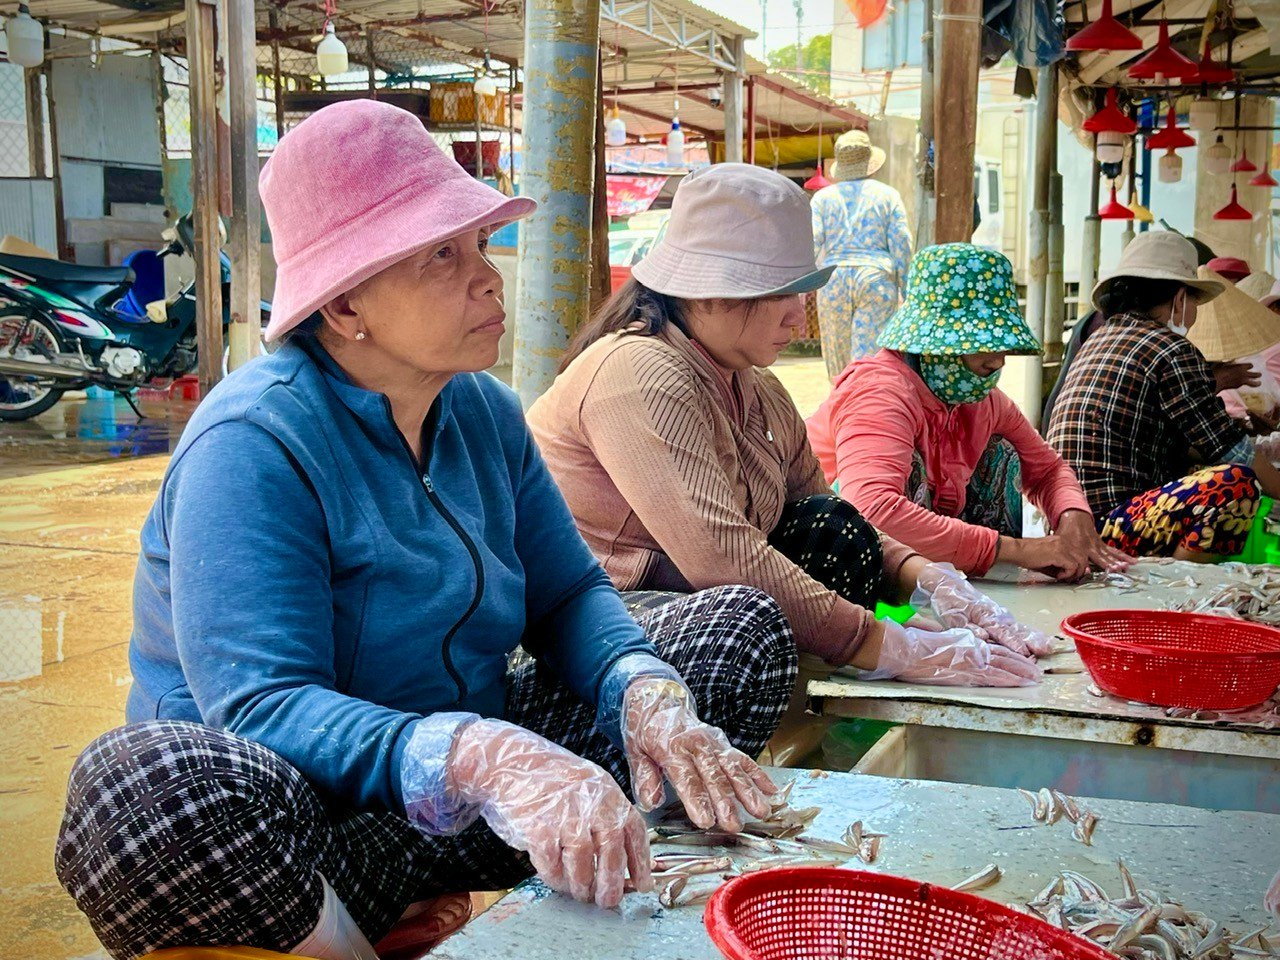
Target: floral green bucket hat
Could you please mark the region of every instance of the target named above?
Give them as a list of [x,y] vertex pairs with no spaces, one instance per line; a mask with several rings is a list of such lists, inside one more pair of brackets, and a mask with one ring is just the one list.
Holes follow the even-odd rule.
[[905,300],[878,337],[878,346],[907,353],[958,356],[987,352],[1038,354],[1042,347],[1027,324],[1020,309],[1010,261],[1002,254],[967,243],[952,243],[930,246],[916,253],[910,267]]

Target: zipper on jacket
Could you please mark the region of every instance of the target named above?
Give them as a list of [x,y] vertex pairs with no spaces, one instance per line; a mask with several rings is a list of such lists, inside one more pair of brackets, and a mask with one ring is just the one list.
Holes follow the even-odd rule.
[[[468,686],[452,661],[450,649],[454,637],[464,624],[473,616],[481,601],[485,583],[482,561],[474,542],[444,504],[436,491],[428,473],[420,471],[412,450],[403,436],[395,426],[392,426],[430,502],[463,543],[470,555],[476,572],[476,587],[471,604],[461,617],[446,634],[442,642],[442,658],[445,668],[458,690],[457,703],[461,703],[468,694]],[[384,398],[387,414],[391,418],[390,402]]]
[[470,555],[476,572],[476,587],[471,604],[462,616],[446,634],[442,643],[442,657],[444,665],[458,689],[458,702],[462,703],[468,692],[467,684],[454,665],[450,652],[451,643],[459,630],[474,614],[481,602],[485,581],[482,561],[474,542],[454,516],[447,508],[437,493],[428,474],[424,473],[421,478],[423,487],[429,499],[446,522],[460,539]]

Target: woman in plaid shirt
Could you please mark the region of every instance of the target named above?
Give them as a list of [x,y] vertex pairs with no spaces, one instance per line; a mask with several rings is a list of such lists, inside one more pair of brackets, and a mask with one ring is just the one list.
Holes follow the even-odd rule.
[[1092,300],[1106,320],[1086,342],[1067,373],[1049,425],[1048,440],[1075,470],[1107,541],[1130,554],[1211,562],[1240,553],[1253,521],[1261,493],[1280,497],[1280,473],[1256,452],[1242,425],[1230,417],[1218,396],[1213,370],[1185,334],[1195,322],[1197,306],[1221,293],[1221,282],[1197,278],[1195,250],[1189,241],[1173,232],[1150,232],[1128,245],[1117,269],[1103,276],[1093,291]]

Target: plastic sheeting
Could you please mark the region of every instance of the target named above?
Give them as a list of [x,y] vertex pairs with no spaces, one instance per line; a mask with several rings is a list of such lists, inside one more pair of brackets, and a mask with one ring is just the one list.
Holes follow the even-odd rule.
[[1060,4],[1054,0],[989,0],[984,6],[984,17],[988,31],[983,44],[983,62],[998,60],[1003,53],[1011,51],[1017,64],[1029,70],[1045,66],[1064,58],[1065,52],[1064,21]]

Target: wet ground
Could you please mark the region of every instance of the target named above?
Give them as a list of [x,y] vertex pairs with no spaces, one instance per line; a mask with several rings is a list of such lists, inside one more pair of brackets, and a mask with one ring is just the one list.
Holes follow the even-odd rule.
[[[67,777],[76,756],[92,739],[121,721],[130,681],[126,653],[131,624],[131,588],[139,530],[158,490],[169,456],[196,404],[188,402],[144,402],[141,421],[123,400],[65,400],[44,415],[24,423],[0,425],[0,894],[0,957],[63,960],[98,956],[100,949],[86,922],[56,882],[51,865]],[[774,368],[806,415],[813,411],[829,389],[820,359],[785,358]]]

